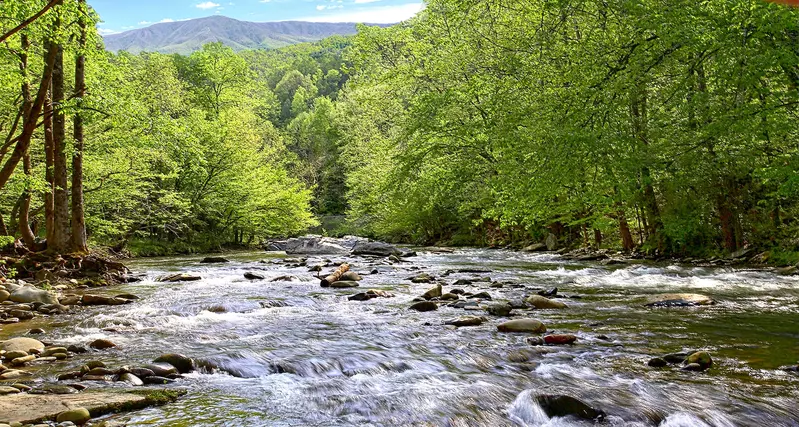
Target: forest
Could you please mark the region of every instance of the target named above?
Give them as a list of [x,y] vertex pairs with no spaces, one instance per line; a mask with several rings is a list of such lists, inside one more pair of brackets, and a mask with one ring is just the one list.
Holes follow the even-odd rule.
[[[104,248],[116,254],[152,255],[258,245],[270,238],[302,234],[312,228],[326,234],[353,234],[413,244],[497,246],[553,241],[560,247],[610,248],[659,256],[709,256],[753,249],[768,251],[771,263],[799,262],[799,11],[762,1],[492,0],[430,0],[417,18],[386,28],[362,25],[355,37],[339,37],[272,50],[235,51],[216,42],[190,55],[108,53],[95,29],[99,18],[85,0],[0,1],[0,58],[0,226],[3,242],[62,254]],[[329,218],[347,217],[331,226]]]

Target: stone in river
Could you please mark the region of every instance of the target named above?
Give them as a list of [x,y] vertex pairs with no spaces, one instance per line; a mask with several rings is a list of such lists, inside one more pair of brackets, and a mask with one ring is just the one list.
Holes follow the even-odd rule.
[[509,303],[503,302],[504,303],[499,303],[488,305],[485,309],[487,313],[492,315],[499,316],[509,316],[513,308]]
[[4,386],[0,386],[0,395],[15,394],[20,392],[20,390],[14,387]]
[[526,303],[538,309],[562,309],[567,308],[566,304],[559,301],[552,300],[548,298],[538,295],[532,295],[524,299]]
[[550,345],[561,345],[572,344],[577,341],[577,336],[569,334],[555,334],[549,335],[543,338],[545,344]]
[[694,352],[690,352],[688,353],[674,353],[668,354],[662,357],[665,361],[671,364],[680,364],[684,362],[689,355],[693,353]]
[[644,305],[648,307],[680,307],[703,306],[712,305],[716,304],[716,301],[707,296],[699,294],[682,293],[680,294],[661,294],[652,296],[648,298],[648,302]]
[[124,373],[119,377],[119,381],[127,382],[128,383],[134,386],[139,386],[144,385],[144,382],[138,377],[131,373]]
[[194,361],[190,358],[184,355],[178,354],[163,354],[153,361],[156,362],[166,363],[175,367],[178,371],[178,372],[183,374],[192,372],[195,370],[195,366]]
[[244,275],[245,278],[249,280],[264,280],[265,278],[265,276],[258,274],[250,272],[246,272]]
[[417,275],[412,277],[407,278],[407,280],[409,280],[413,283],[430,283],[434,281],[433,277],[427,273],[421,273]]
[[23,286],[10,293],[9,300],[20,303],[32,303],[37,302],[45,304],[59,304],[58,300],[55,295],[45,290],[39,289],[32,286]]
[[0,302],[2,302],[6,301],[10,297],[10,293],[3,289],[0,289]]
[[697,363],[690,363],[682,367],[682,370],[686,371],[699,372],[703,371],[707,368],[701,367],[703,366]]
[[159,278],[158,281],[163,282],[179,282],[198,281],[203,279],[199,276],[186,273],[175,273],[177,274],[172,274]]
[[539,395],[534,398],[544,411],[550,417],[563,417],[572,416],[581,419],[591,421],[601,421],[605,419],[606,415],[604,411],[594,408],[583,402],[573,397],[565,395]]
[[429,301],[424,301],[413,304],[409,308],[417,311],[424,312],[433,311],[438,309],[438,305],[436,303]]
[[498,332],[511,332],[534,333],[542,333],[546,332],[546,326],[538,320],[529,318],[523,319],[516,319],[505,322],[497,326]]
[[442,286],[443,285],[439,284],[435,287],[430,289],[423,294],[423,298],[429,300],[429,299],[438,298],[442,296]]
[[712,359],[709,353],[704,351],[700,351],[692,354],[687,357],[684,363],[687,365],[694,364],[698,364],[703,369],[707,369],[711,367],[713,363]]
[[14,380],[31,376],[33,374],[25,371],[10,369],[8,369],[0,373],[0,380]]
[[651,367],[659,368],[664,367],[668,365],[668,362],[662,358],[658,357],[657,357],[650,359],[647,364]]
[[359,286],[358,282],[354,281],[337,281],[330,284],[329,287],[334,288],[346,288],[359,287]]
[[28,352],[27,351],[17,350],[13,350],[5,353],[3,356],[5,359],[10,360],[22,357],[28,356]]
[[543,290],[538,292],[538,295],[549,298],[554,297],[556,296],[558,292],[558,288],[557,287],[547,290]]
[[149,377],[143,378],[142,380],[144,384],[150,384],[161,385],[173,383],[176,381],[174,380],[169,378],[157,376],[151,376]]
[[77,425],[83,425],[91,419],[91,416],[88,410],[84,408],[75,408],[62,412],[57,415],[56,420],[59,423],[67,422],[71,422]]
[[458,300],[459,298],[459,296],[455,294],[451,293],[446,293],[442,295],[441,295],[440,299],[444,301],[454,300]]
[[231,261],[223,257],[205,257],[204,259],[199,262],[203,264],[226,263],[228,263]]
[[341,276],[339,280],[344,281],[359,281],[363,280],[361,276],[357,273],[353,271],[348,271],[341,275]]
[[472,299],[477,299],[492,300],[492,298],[490,294],[486,292],[479,292],[479,293],[467,296],[467,298]]
[[115,344],[109,340],[105,339],[97,339],[89,344],[89,347],[100,350],[116,347],[116,344]]
[[459,327],[474,326],[478,326],[482,324],[486,319],[485,317],[471,316],[464,316],[448,321],[443,324]]
[[44,350],[45,347],[43,343],[35,339],[24,337],[20,337],[7,340],[0,343],[0,351],[4,351],[8,352],[17,350],[29,353],[33,350],[40,352]]
[[[179,374],[178,370],[173,366],[169,364],[161,363],[153,363],[142,366],[147,369],[153,372],[153,375],[147,375],[152,376],[166,377],[172,375]],[[133,370],[130,371],[135,374],[137,373]]]

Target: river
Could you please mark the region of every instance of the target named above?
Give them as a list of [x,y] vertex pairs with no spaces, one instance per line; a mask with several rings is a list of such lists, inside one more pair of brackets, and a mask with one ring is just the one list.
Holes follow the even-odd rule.
[[[365,275],[359,290],[383,289],[396,296],[360,302],[346,300],[355,290],[322,288],[306,267],[293,267],[262,252],[226,254],[233,262],[221,265],[200,265],[200,257],[176,257],[135,260],[130,265],[134,272],[146,274],[145,280],[107,290],[108,294],[127,292],[142,297],[135,304],[113,307],[86,308],[72,315],[26,324],[47,329],[43,340],[65,344],[83,344],[104,337],[118,344],[115,350],[83,356],[123,364],[145,363],[163,353],[174,352],[209,361],[225,369],[212,373],[192,373],[175,385],[190,390],[178,403],[112,417],[133,426],[318,426],[351,425],[400,426],[572,426],[592,424],[565,418],[548,418],[531,397],[540,393],[571,395],[607,412],[606,426],[799,426],[799,376],[777,369],[799,361],[799,277],[783,277],[764,270],[643,264],[614,266],[566,261],[550,254],[528,254],[499,250],[464,249],[449,253],[421,252],[409,262],[395,265],[361,258],[347,258],[360,273],[377,268],[379,274]],[[437,311],[421,313],[408,310],[412,299],[430,288],[431,284],[412,284],[407,278],[424,271],[445,280],[447,292],[455,280],[489,277],[503,287],[480,281],[461,288],[468,292],[487,292],[496,300],[521,298],[540,289],[558,287],[569,307],[565,310],[513,311],[543,321],[551,332],[577,334],[576,345],[534,347],[525,342],[526,335],[498,333],[496,325],[507,319],[491,316],[482,326],[457,328],[442,325],[444,321],[466,314],[485,314],[443,306]],[[687,350],[709,350],[715,365],[706,372],[686,372],[676,368],[651,369],[646,363],[651,357]],[[718,304],[706,307],[666,308],[643,307],[648,295],[665,292],[689,292],[710,295]],[[199,273],[202,281],[172,284],[156,282],[156,278],[170,272]],[[491,270],[484,273],[455,273],[442,277],[447,269]],[[245,271],[266,275],[266,280],[245,280]],[[288,275],[297,279],[269,282],[272,278]],[[311,257],[309,266],[323,257]]]

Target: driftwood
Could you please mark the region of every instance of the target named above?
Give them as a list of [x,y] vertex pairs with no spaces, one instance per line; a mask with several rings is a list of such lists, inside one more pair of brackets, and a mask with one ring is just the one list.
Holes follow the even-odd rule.
[[340,279],[350,268],[348,264],[342,264],[336,271],[322,279],[321,284],[322,287],[327,287],[331,284],[335,282],[340,280]]

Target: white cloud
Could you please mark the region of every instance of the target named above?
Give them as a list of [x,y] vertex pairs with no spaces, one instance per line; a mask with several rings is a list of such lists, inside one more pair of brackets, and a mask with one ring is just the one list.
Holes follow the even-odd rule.
[[354,3],[357,4],[364,4],[378,2],[382,0],[355,0]]
[[168,23],[175,22],[175,20],[170,18],[165,18],[158,22],[161,23]]
[[205,1],[194,6],[197,8],[204,9],[209,9],[216,8],[220,6],[220,4],[209,1]]
[[142,21],[138,22],[138,25],[145,25],[152,24],[150,23],[152,22],[144,20],[146,21]]
[[100,35],[107,35],[116,34],[120,32],[118,31],[112,30],[110,29],[98,28],[97,30]]
[[344,7],[341,5],[318,5],[317,7],[316,5],[316,10],[320,11],[324,10],[339,9]]
[[424,3],[412,3],[403,5],[391,6],[372,7],[368,9],[362,8],[356,10],[345,12],[340,12],[318,16],[305,17],[296,19],[297,21],[320,22],[349,22],[364,23],[387,24],[395,23],[410,19],[425,8]]

